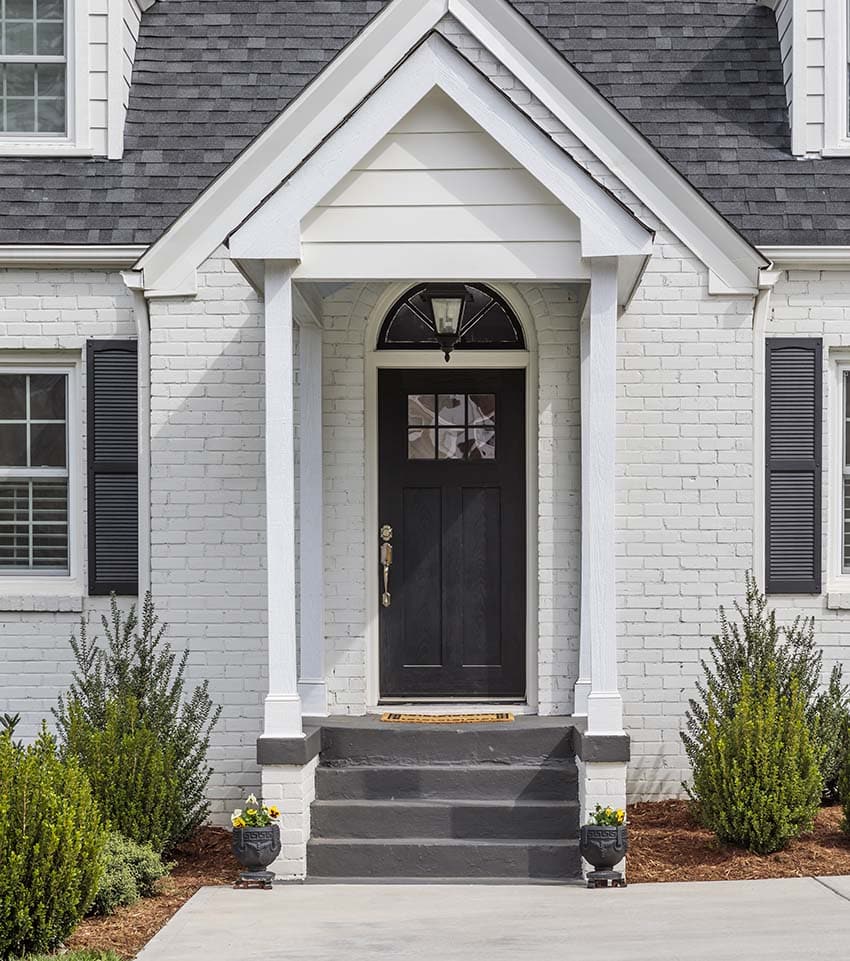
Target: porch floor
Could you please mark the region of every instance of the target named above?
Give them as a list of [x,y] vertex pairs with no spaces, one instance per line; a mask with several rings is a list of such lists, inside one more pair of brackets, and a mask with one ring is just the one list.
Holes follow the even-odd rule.
[[215,961],[308,958],[312,961],[373,961],[384,957],[393,961],[515,961],[518,956],[569,961],[601,956],[612,961],[776,961],[808,961],[814,956],[843,957],[850,939],[850,877],[637,885],[621,890],[593,891],[573,886],[369,884],[281,884],[271,892],[208,888],[201,890],[142,951],[137,961],[182,961],[193,956]]

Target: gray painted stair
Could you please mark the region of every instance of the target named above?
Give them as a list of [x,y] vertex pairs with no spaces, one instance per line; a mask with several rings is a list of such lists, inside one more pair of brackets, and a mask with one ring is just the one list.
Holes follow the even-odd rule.
[[471,878],[530,880],[568,880],[580,877],[578,846],[578,787],[571,728],[549,719],[523,718],[509,725],[439,726],[386,725],[370,719],[331,721],[322,730],[322,751],[316,779],[317,796],[311,811],[311,833],[307,857],[308,877],[343,879],[448,879]]

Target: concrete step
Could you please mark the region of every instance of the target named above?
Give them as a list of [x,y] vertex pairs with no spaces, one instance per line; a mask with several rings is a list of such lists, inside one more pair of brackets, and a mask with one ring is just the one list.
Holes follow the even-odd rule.
[[313,802],[311,818],[312,837],[348,839],[434,838],[447,839],[544,839],[558,840],[578,837],[578,804],[574,802],[550,801],[501,801],[439,800],[417,801],[336,800]]
[[311,838],[307,850],[307,873],[311,878],[472,878],[557,879],[568,880],[580,877],[580,859],[577,840],[517,840],[375,839],[368,840]]
[[316,797],[323,800],[364,799],[404,800],[409,799],[528,800],[577,800],[577,768],[573,760],[540,765],[502,764],[453,765],[449,764],[376,766],[350,765],[331,767],[320,765],[316,773]]
[[517,718],[516,722],[501,724],[440,725],[390,724],[357,718],[355,723],[346,719],[322,722],[322,763],[327,766],[342,764],[368,764],[373,765],[420,764],[539,763],[549,760],[572,760],[575,755],[573,744],[573,728],[559,719]]

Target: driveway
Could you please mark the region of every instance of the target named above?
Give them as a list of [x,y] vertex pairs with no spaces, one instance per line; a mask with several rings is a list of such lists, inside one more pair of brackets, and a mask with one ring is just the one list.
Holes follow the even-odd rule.
[[815,957],[850,959],[850,877],[839,878],[635,885],[623,890],[588,890],[575,886],[464,885],[450,884],[284,884],[271,891],[205,888],[192,898],[138,956],[140,961],[255,961],[292,958],[301,961],[516,961],[519,957],[560,961],[596,959],[615,961],[810,961]]

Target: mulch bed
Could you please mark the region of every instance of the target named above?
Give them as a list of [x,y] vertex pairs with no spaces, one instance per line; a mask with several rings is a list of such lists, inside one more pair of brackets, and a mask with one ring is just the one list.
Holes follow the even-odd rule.
[[766,856],[760,856],[739,848],[720,844],[712,833],[694,821],[687,801],[664,801],[635,804],[628,808],[629,842],[628,883],[690,881],[734,880],[841,875],[850,874],[850,838],[841,832],[842,809],[837,806],[822,808],[817,815],[813,831],[789,843],[785,850]]
[[114,951],[125,958],[133,958],[192,895],[204,885],[230,885],[238,878],[239,867],[231,852],[231,833],[223,828],[203,827],[191,841],[179,846],[171,856],[176,864],[171,874],[160,882],[160,893],[154,897],[146,898],[108,917],[84,919],[67,943],[70,948],[85,948]]

